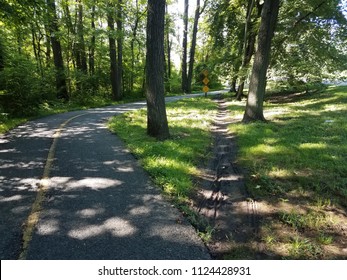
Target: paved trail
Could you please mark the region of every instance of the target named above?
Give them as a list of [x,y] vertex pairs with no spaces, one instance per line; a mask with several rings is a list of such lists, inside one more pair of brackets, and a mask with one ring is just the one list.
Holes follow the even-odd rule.
[[[110,116],[145,107],[145,101],[84,111],[71,112],[52,116],[29,122],[0,137],[0,259],[16,259],[20,256],[29,259],[209,259],[210,257],[205,247],[190,224],[182,220],[181,214],[164,199],[153,185],[148,176],[118,138],[107,130],[105,124]],[[41,207],[40,216],[31,215],[33,205]],[[27,247],[23,249],[22,238],[23,232],[29,235]],[[22,225],[33,224],[32,232]],[[182,97],[167,98],[168,103]],[[41,203],[38,193],[44,195]]]

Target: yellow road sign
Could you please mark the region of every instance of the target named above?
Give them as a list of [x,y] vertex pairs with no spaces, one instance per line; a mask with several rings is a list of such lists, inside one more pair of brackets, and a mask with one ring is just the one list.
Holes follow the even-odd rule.
[[203,72],[204,76],[208,76],[209,73],[207,69],[206,68]]
[[206,85],[209,83],[209,79],[206,77],[203,79],[203,83]]
[[203,88],[203,92],[206,93],[209,91],[209,87],[208,86],[204,86]]

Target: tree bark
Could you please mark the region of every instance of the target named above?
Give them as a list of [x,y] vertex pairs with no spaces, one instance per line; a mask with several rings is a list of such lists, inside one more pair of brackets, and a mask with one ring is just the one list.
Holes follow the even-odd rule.
[[165,67],[166,67],[165,72],[166,92],[171,92],[171,56],[172,42],[170,39],[170,16],[168,12],[168,5],[166,2],[166,12],[165,19],[166,17],[165,28],[165,41],[166,57],[165,55],[166,60]]
[[0,37],[0,71],[2,71],[4,69],[5,65],[5,49],[3,43],[3,38]]
[[273,37],[278,16],[280,0],[265,0],[261,15],[261,22],[258,37],[258,46],[255,55],[251,78],[247,103],[243,119],[245,123],[258,120],[265,121],[263,113],[263,103],[266,86],[266,76],[270,58],[271,46],[272,37]]
[[170,136],[169,132],[164,95],[164,36],[165,0],[148,0],[147,31],[147,35],[146,44],[147,48],[146,65],[146,88],[147,110],[147,131],[148,135],[155,137],[159,140],[165,140]]
[[191,93],[192,90],[191,90],[193,74],[194,65],[195,55],[196,45],[198,29],[198,24],[201,13],[202,13],[200,9],[200,0],[197,0],[196,8],[195,13],[193,28],[192,39],[190,50],[189,67],[187,80],[187,92],[190,93]]
[[236,99],[241,100],[244,95],[243,93],[244,91],[244,87],[246,78],[246,74],[244,73],[249,65],[249,64],[254,53],[256,38],[256,34],[253,32],[251,32],[252,24],[252,14],[255,4],[255,0],[248,0],[248,3],[246,19],[244,32],[243,53],[243,57],[242,62],[241,69],[243,73],[239,78],[240,78],[239,87],[238,87]]
[[95,23],[95,11],[96,9],[95,2],[93,2],[92,10],[91,15],[91,23],[92,35],[89,50],[89,71],[90,75],[94,75],[95,71],[95,52],[96,38],[95,34],[96,30]]
[[55,0],[47,0],[48,15],[50,19],[50,23],[49,27],[51,43],[53,52],[53,56],[56,73],[56,82],[57,98],[67,101],[69,100],[69,96],[67,90],[66,83],[66,79],[64,69],[64,65],[63,61],[61,45],[57,35],[59,33],[58,22],[56,11]]
[[183,34],[182,53],[182,91],[185,93],[189,92],[188,91],[188,84],[187,65],[187,54],[188,34],[188,14],[189,4],[189,0],[185,0],[184,5],[184,9],[183,22],[184,24],[183,29],[184,27]]
[[77,46],[77,51],[79,55],[78,54],[77,68],[84,73],[87,74],[87,61],[86,54],[84,37],[83,18],[83,6],[81,0],[77,0],[78,12],[77,34],[77,41],[78,39]]
[[109,45],[110,67],[110,78],[111,82],[112,92],[113,99],[117,101],[121,100],[120,90],[120,86],[118,82],[118,72],[117,53],[116,49],[115,30],[114,25],[115,23],[114,18],[111,11],[108,12],[107,18],[109,33]]
[[121,99],[123,95],[123,83],[122,85],[123,77],[123,17],[122,4],[122,0],[118,0],[117,7],[117,17],[116,21],[117,29],[117,53],[118,57],[117,62],[117,82],[119,85],[119,93]]

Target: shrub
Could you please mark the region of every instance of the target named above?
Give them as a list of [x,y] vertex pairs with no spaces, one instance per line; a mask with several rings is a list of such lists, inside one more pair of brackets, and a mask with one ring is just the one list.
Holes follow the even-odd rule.
[[28,116],[36,113],[42,100],[43,96],[41,89],[42,85],[39,77],[37,73],[35,64],[25,57],[17,55],[7,59],[6,64],[0,75],[0,82],[2,85],[4,91],[1,98],[1,105],[4,111],[14,116]]

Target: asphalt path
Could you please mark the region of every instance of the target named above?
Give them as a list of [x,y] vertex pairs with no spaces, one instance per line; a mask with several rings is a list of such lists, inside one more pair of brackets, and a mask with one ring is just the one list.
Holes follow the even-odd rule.
[[[0,259],[16,259],[20,257],[28,259],[209,259],[210,255],[193,228],[171,204],[161,196],[159,189],[153,185],[149,177],[119,139],[106,128],[106,122],[111,116],[146,107],[145,101],[54,115],[26,123],[0,136]],[[165,98],[167,102],[197,96],[196,94]],[[39,216],[32,217],[34,205],[40,209]],[[23,233],[27,235],[24,239],[28,242],[23,244]],[[32,224],[32,230],[28,229],[28,224]],[[42,202],[38,196],[43,193]]]

